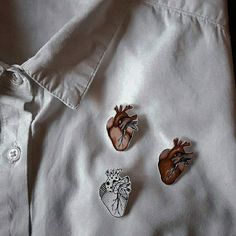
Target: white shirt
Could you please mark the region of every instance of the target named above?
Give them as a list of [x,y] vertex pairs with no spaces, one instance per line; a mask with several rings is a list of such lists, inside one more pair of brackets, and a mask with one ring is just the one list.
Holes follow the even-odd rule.
[[[87,1],[35,1],[8,1],[1,6],[1,22],[0,57],[1,62],[0,100],[0,235],[39,236],[91,235],[106,236],[193,235],[235,235],[236,204],[235,171],[236,162],[234,98],[235,94],[226,8],[223,0],[169,0],[117,1],[113,0]],[[161,180],[158,168],[159,155],[165,149],[172,148],[172,141],[175,137],[191,141],[195,157],[189,169],[175,184],[167,186]],[[132,183],[132,190],[130,194],[125,216],[118,219],[110,214],[99,197],[99,188],[106,180],[105,170],[123,168],[123,176],[129,176]],[[135,132],[129,148],[123,152],[115,151],[105,127],[109,118],[115,115],[114,106],[130,104],[134,106],[133,112],[138,115],[139,132]]]

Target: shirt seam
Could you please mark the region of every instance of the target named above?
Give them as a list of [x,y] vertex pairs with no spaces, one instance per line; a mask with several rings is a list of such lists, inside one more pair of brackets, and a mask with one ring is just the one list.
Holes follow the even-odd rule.
[[205,16],[195,13],[178,8],[174,7],[158,2],[158,0],[143,0],[143,2],[150,6],[154,6],[153,7],[157,6],[164,9],[173,11],[174,12],[187,17],[195,18],[200,21],[202,22],[209,23],[215,26],[220,28],[224,31],[228,29],[227,25],[221,24]]
[[[50,93],[54,95],[54,96],[65,104],[69,106],[70,108],[75,109],[75,106],[70,103],[71,102],[65,101],[66,100],[62,98],[62,97],[58,95],[50,89],[49,88],[46,84],[41,81],[39,81],[33,77],[35,76],[31,74],[29,70],[23,67],[23,68],[29,77],[31,78],[39,85],[43,88],[48,90],[49,92]],[[44,79],[43,77],[42,80]]]
[[[94,69],[89,77],[89,78],[88,82],[81,95],[81,100],[82,100],[84,96],[92,82],[96,74],[96,73],[100,66],[102,62],[102,60],[103,60],[110,45],[116,33],[119,29],[121,26],[122,25],[127,13],[127,10],[126,12],[122,18],[120,22],[112,33],[109,42],[108,42],[106,47],[101,55],[101,56],[96,65],[94,68]],[[80,104],[80,101],[78,104],[74,106],[74,109],[78,109],[78,108]],[[129,8],[128,6],[127,8]]]
[[0,144],[3,144],[5,139],[5,132],[6,120],[4,115],[2,111],[0,109],[0,123],[1,127],[0,132]]

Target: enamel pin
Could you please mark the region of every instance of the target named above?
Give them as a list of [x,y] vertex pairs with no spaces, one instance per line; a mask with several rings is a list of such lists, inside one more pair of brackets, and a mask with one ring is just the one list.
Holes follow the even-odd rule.
[[122,171],[122,169],[111,169],[113,170],[108,170],[106,171],[107,179],[100,187],[99,191],[99,195],[103,203],[112,216],[113,216],[118,218],[124,216],[129,197],[129,195],[131,191],[131,182],[129,176],[121,177],[120,174]]
[[189,165],[192,158],[191,155],[193,155],[193,153],[187,153],[183,148],[191,146],[190,142],[184,142],[180,140],[177,138],[173,139],[174,147],[171,149],[167,149],[162,152],[159,157],[158,168],[163,182],[168,185],[173,184],[176,180],[186,168]]
[[123,151],[127,149],[133,136],[134,131],[138,131],[138,119],[137,115],[129,116],[126,111],[133,109],[132,105],[125,106],[124,110],[121,104],[120,107],[117,106],[113,109],[117,112],[116,113],[115,117],[110,118],[108,121],[106,126],[109,137],[114,147],[117,151]]

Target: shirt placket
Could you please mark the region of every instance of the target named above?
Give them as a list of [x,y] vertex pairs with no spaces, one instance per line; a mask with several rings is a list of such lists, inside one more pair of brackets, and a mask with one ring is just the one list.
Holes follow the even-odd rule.
[[29,206],[28,195],[27,172],[27,162],[28,142],[30,126],[32,119],[32,114],[26,110],[27,104],[32,100],[32,96],[30,84],[28,80],[24,75],[23,71],[14,66],[8,68],[3,72],[1,73],[0,82],[0,235],[12,235],[16,236],[25,235],[25,236],[29,235]]

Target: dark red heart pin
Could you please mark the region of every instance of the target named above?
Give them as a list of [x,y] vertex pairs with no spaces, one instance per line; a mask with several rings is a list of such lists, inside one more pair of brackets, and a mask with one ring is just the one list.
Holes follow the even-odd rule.
[[186,147],[190,147],[192,143],[188,142],[182,142],[184,141],[177,139],[179,138],[175,138],[173,141],[174,146],[170,149],[166,149],[161,153],[159,157],[158,168],[163,182],[168,185],[173,184],[190,163],[191,162],[193,153],[187,152],[183,149]]

